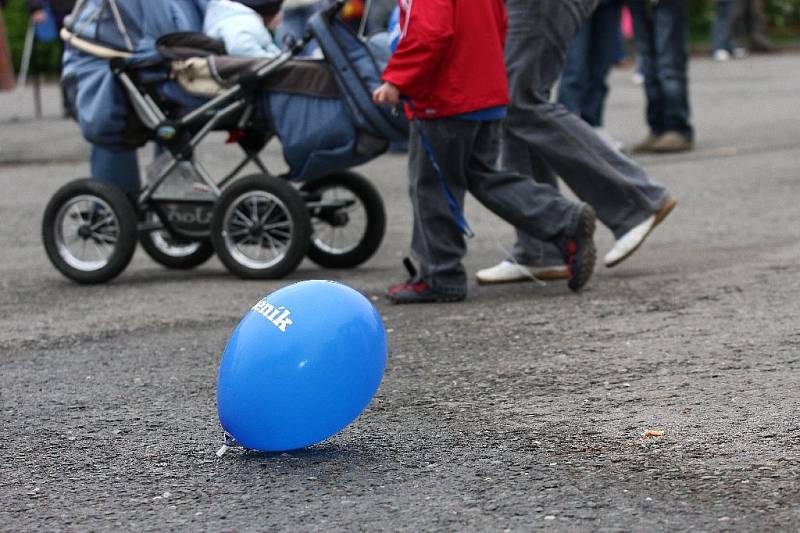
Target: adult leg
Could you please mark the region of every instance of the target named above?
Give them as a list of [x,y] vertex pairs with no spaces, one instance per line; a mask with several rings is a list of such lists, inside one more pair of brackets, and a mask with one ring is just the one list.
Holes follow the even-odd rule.
[[[542,157],[523,139],[510,135],[506,129],[508,125],[504,124],[501,149],[501,162],[503,167],[525,175],[532,176],[537,182],[548,185],[558,190],[558,176]],[[563,265],[563,259],[558,249],[550,243],[536,238],[517,228],[516,239],[511,251],[514,261],[522,265],[527,265],[537,267],[537,273],[545,272],[550,273],[556,278],[566,275]],[[537,100],[544,102],[550,102],[550,86],[540,86],[534,89],[537,95]],[[557,74],[545,67],[544,71],[548,73],[544,78],[556,80],[552,76]],[[527,274],[521,274],[528,278]]]
[[499,134],[501,126],[498,121],[482,123],[471,148],[466,170],[468,189],[480,202],[506,221],[528,234],[549,242],[559,250],[568,269],[568,286],[573,290],[578,290],[587,282],[593,271],[596,255],[593,237],[595,229],[595,214],[590,206],[572,203],[566,200],[551,187],[538,184],[526,176],[509,171],[499,170],[494,166],[498,151]]
[[465,175],[467,188],[480,202],[505,221],[539,239],[553,243],[561,237],[575,232],[581,205],[568,200],[551,186],[538,183],[527,176],[510,170],[498,169],[495,163],[500,147],[500,137],[501,125],[499,121],[479,122],[479,128],[475,133],[465,165],[466,171]]
[[569,111],[579,116],[582,114],[583,104],[588,82],[589,59],[593,42],[593,22],[594,14],[589,19],[585,21],[569,45],[566,53],[564,65],[559,83],[557,101]]
[[[731,15],[735,0],[716,0],[716,14],[712,29],[712,44],[715,54],[715,58],[720,59],[726,58],[733,52]],[[717,55],[720,51],[728,53],[728,56],[722,54]]]
[[[507,4],[510,22],[506,44],[506,57],[512,102],[508,113],[521,113],[515,107],[520,104],[530,107],[537,105],[549,105],[551,90],[561,74],[570,42],[577,33],[594,6],[592,1],[579,2],[568,0],[562,4],[557,0],[510,0]],[[538,181],[558,188],[557,174],[528,140],[513,133],[507,120],[503,127],[502,162],[505,167],[518,173],[531,176]],[[512,249],[513,260],[521,264],[547,269],[563,265],[563,260],[558,249],[550,243],[539,239],[517,228],[517,238]],[[561,14],[565,20],[561,28],[542,23],[554,14]],[[558,108],[567,113],[562,105]]]
[[690,110],[688,88],[688,8],[686,0],[660,0],[654,11],[655,40],[657,63],[657,77],[663,98],[662,111],[664,131],[675,132],[690,140],[693,140],[694,133],[690,121]]
[[109,182],[124,192],[138,192],[141,187],[136,150],[114,150],[96,145],[91,146],[91,174],[94,179]]
[[[608,145],[586,123],[557,104],[551,103],[544,97],[558,75],[567,45],[584,17],[592,7],[594,3],[563,0],[509,0],[509,29],[506,47],[506,57],[512,101],[504,129],[505,139],[515,139],[525,144],[551,167],[566,182],[579,198],[594,207],[600,220],[619,237],[659,209],[668,196],[664,188],[651,182],[638,165]],[[504,148],[504,161],[509,164],[518,160]],[[521,174],[531,174],[531,168],[511,168]]]
[[754,51],[763,52],[767,52],[771,50],[772,46],[767,35],[767,17],[764,5],[763,0],[750,0],[750,31],[751,47]]
[[731,0],[732,5],[730,11],[729,17],[730,19],[730,30],[734,39],[738,41],[741,46],[747,38],[748,31],[746,21],[746,14],[749,4],[749,0]]
[[[654,12],[648,0],[629,0],[628,5],[632,16],[634,27],[634,39],[637,57],[644,80],[644,86],[647,103],[646,108],[646,118],[651,134],[650,144],[667,130],[664,121],[664,98],[660,84],[657,70],[655,33],[654,22]],[[639,148],[644,149],[650,149],[642,145],[647,144],[647,139]]]
[[[538,154],[529,147],[527,143],[517,138],[505,135],[502,142],[502,154],[500,166],[526,175],[535,177],[536,181],[558,190],[558,182],[557,175]],[[516,235],[516,240],[511,251],[512,256],[517,263],[537,267],[537,274],[545,273],[549,276],[559,278],[566,275],[561,254],[552,243],[540,240],[518,229]]]
[[[506,58],[511,96],[509,115],[504,125],[503,162],[512,170],[554,184],[556,171],[579,197],[598,211],[598,218],[611,229],[618,241],[612,251],[619,257],[619,245],[625,243],[623,259],[636,249],[649,232],[633,232],[645,223],[652,230],[651,218],[668,203],[669,195],[664,188],[650,181],[641,168],[612,147],[581,119],[569,113],[563,106],[549,102],[549,93],[559,74],[568,44],[582,21],[593,10],[594,2],[590,0],[508,0],[509,28],[506,44]],[[558,266],[559,253],[552,246],[518,230],[512,258],[533,273],[545,267]],[[504,261],[496,266],[479,271],[477,280],[487,283],[524,280],[529,276],[511,262]],[[632,241],[631,232],[641,236]]]
[[599,6],[593,15],[591,21],[592,34],[589,57],[587,63],[587,82],[581,109],[581,117],[594,128],[602,127],[605,103],[608,93],[607,78],[611,69],[616,62],[618,41],[620,33],[621,3],[617,0],[613,0]]

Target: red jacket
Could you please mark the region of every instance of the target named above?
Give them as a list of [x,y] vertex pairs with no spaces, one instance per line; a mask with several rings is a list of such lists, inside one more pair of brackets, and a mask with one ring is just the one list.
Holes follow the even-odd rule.
[[400,26],[402,31],[400,42],[383,75],[384,80],[398,87],[401,93],[413,101],[420,119],[428,119],[449,116],[508,104],[508,88],[504,60],[504,47],[507,19],[504,0],[398,0],[401,10]]

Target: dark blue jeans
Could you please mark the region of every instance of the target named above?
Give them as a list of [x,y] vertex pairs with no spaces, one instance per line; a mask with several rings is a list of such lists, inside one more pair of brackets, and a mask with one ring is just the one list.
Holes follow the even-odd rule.
[[688,8],[686,0],[660,0],[654,7],[649,0],[627,0],[634,22],[636,51],[645,80],[645,90],[647,101],[647,121],[652,132],[657,135],[670,131],[677,132],[691,139],[694,134],[690,121],[690,109],[688,93]]
[[611,0],[599,4],[595,11],[583,25],[569,46],[558,92],[558,100],[567,110],[580,116],[593,127],[602,127],[604,108],[608,91],[607,76],[618,58],[620,35],[621,0]]
[[91,174],[94,179],[107,182],[112,184],[124,192],[138,192],[141,187],[136,149],[123,151],[114,150],[96,145],[92,145],[91,154]]
[[716,14],[714,23],[712,29],[713,50],[725,50],[729,52],[733,52],[735,45],[733,38],[733,22],[732,17],[734,9],[737,0],[716,0]]

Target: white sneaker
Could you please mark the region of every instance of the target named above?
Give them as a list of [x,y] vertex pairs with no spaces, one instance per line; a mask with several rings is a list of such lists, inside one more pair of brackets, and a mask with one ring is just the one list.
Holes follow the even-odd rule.
[[630,230],[617,240],[614,246],[606,255],[604,259],[606,267],[610,268],[616,266],[635,252],[657,225],[665,219],[676,205],[678,201],[674,198],[669,198],[659,210],[644,221]]
[[541,280],[560,280],[568,278],[568,271],[565,265],[558,265],[539,267],[531,267],[520,265],[509,260],[505,260],[494,266],[481,270],[476,273],[477,281],[482,284],[492,284],[531,281],[535,278]]
[[604,128],[600,127],[593,127],[595,132],[604,142],[618,151],[623,151],[625,147],[624,143],[615,138],[608,133]]
[[714,60],[722,62],[730,60],[731,56],[730,52],[724,49],[719,49],[714,51],[713,56]]

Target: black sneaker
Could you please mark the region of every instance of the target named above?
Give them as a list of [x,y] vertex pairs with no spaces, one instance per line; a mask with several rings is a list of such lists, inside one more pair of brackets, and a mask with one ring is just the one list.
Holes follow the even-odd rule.
[[466,294],[450,293],[438,290],[431,286],[423,280],[409,259],[405,258],[404,263],[411,277],[406,283],[398,284],[390,287],[386,292],[386,296],[393,304],[428,303],[439,303],[458,302],[464,300]]
[[560,248],[568,269],[568,287],[574,291],[580,290],[589,280],[593,271],[596,259],[596,250],[593,238],[596,222],[595,212],[590,205],[584,205],[581,210],[575,234],[566,236],[561,242]]

